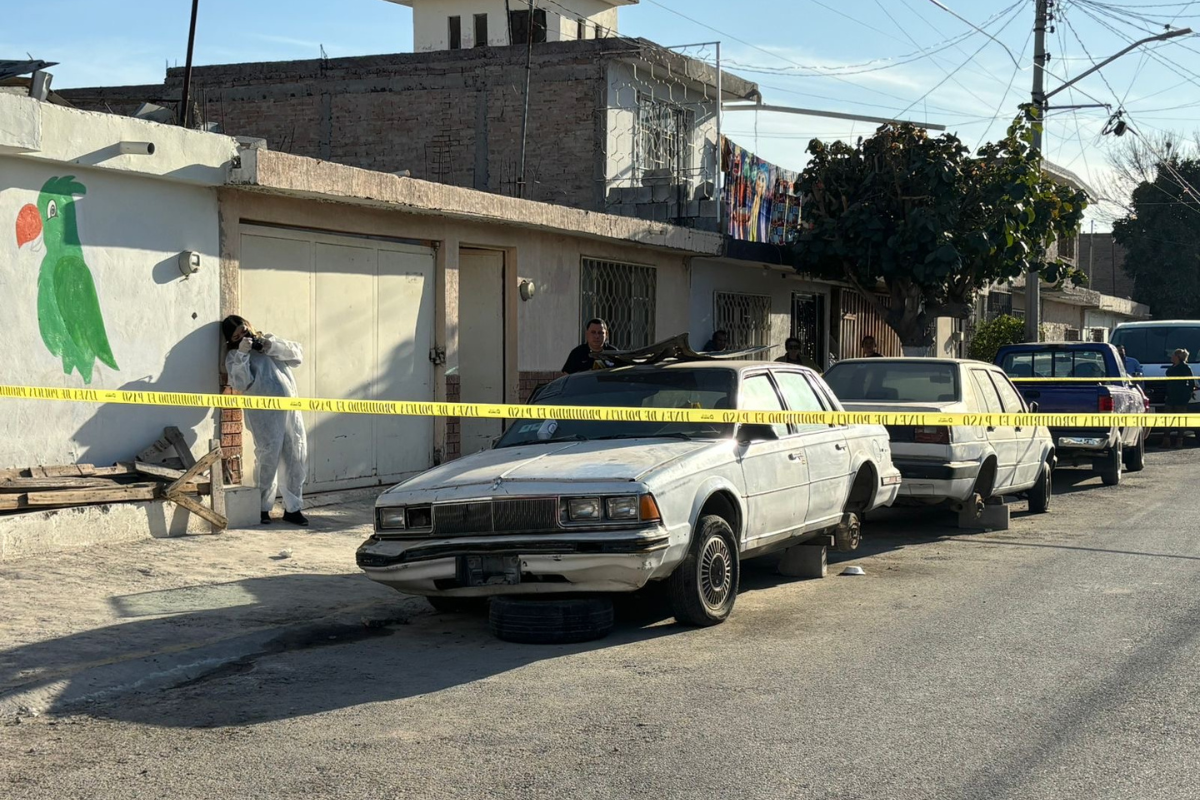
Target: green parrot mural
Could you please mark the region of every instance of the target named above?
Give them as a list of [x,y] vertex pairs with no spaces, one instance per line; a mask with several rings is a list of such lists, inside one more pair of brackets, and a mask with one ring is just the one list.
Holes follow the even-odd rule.
[[84,259],[77,226],[76,198],[85,194],[87,188],[72,176],[55,176],[43,185],[36,205],[28,204],[19,211],[16,224],[17,245],[19,249],[28,244],[36,251],[45,249],[38,277],[38,318],[41,337],[49,352],[62,360],[64,375],[76,369],[86,385],[91,383],[94,366],[97,360],[115,369],[119,369],[109,343],[92,275]]

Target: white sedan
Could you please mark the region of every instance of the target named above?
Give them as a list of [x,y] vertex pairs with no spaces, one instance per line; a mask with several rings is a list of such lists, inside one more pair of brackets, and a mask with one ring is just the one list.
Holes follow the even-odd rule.
[[[858,546],[860,515],[895,500],[901,475],[892,465],[886,430],[881,426],[782,425],[515,420],[492,449],[436,467],[387,491],[377,500],[375,533],[358,549],[357,563],[371,579],[410,594],[425,595],[440,610],[487,596],[635,591],[652,581],[667,581],[677,620],[709,626],[725,619],[735,603],[742,559],[801,546],[807,555],[828,542],[844,550]],[[598,370],[559,378],[538,393],[538,404],[619,407],[771,410],[843,410],[822,380],[812,370],[775,363],[709,361]]]
[[[960,427],[888,425],[895,463],[904,477],[899,497],[903,502],[927,504],[944,503],[975,513],[990,498],[1021,494],[1029,499],[1030,510],[1036,513],[1047,512],[1051,499],[1051,475],[1055,465],[1054,443],[1047,429],[1039,426],[1007,427],[967,426]],[[1024,413],[1031,410],[1006,374],[994,365],[971,359],[877,358],[843,360],[825,372],[825,380],[849,411],[960,413]]]

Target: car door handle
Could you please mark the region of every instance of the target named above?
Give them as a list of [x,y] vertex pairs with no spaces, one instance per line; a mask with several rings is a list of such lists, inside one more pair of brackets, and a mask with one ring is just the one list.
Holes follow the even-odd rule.
[[986,432],[993,432],[997,429],[996,428],[995,426],[988,426],[986,430],[988,431]]
[[840,451],[846,449],[846,445],[842,443],[835,443],[835,449]]
[[802,460],[802,456],[798,453],[789,453],[788,458],[790,461],[797,462]]

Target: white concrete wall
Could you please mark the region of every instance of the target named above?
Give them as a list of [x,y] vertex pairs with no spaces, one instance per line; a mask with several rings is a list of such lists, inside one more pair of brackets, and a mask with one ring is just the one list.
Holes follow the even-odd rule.
[[709,259],[696,259],[691,263],[689,296],[690,318],[688,326],[689,340],[694,349],[699,349],[708,341],[714,331],[714,302],[717,291],[771,296],[771,322],[770,343],[777,346],[768,353],[769,360],[784,355],[783,345],[791,333],[792,293],[817,294],[825,296],[825,333],[824,352],[829,352],[829,334],[830,286],[803,280],[791,270],[786,272],[738,261],[724,261]]
[[[219,297],[219,258],[216,190],[113,171],[89,169],[22,156],[0,156],[0,325],[4,330],[5,358],[0,359],[0,384],[57,387],[171,391],[215,391],[218,386],[217,360]],[[39,276],[49,251],[34,241],[18,249],[14,229],[23,206],[37,203],[40,191],[49,178],[73,174],[87,192],[74,202],[83,259],[94,283],[103,323],[117,366],[116,370],[97,361],[89,383],[76,371],[65,375],[62,360],[51,352],[41,334],[38,315]],[[211,412],[203,410],[0,400],[3,435],[0,439],[0,468],[73,463],[107,464],[132,457],[157,439],[168,424],[180,427],[191,443],[201,440],[203,450],[214,435]],[[187,249],[201,254],[201,272],[185,280],[177,268],[177,255]],[[72,139],[71,132],[46,126],[45,139]],[[92,134],[82,130],[74,136],[85,139]],[[79,313],[68,305],[63,313]]]
[[[414,52],[445,51],[449,46],[449,17],[460,16],[462,24],[462,47],[467,48],[474,46],[474,14],[488,13],[488,46],[504,46],[509,44],[506,4],[503,0],[413,0]],[[577,39],[577,18],[583,17],[588,20],[587,38],[596,38],[596,26],[609,30],[608,36],[616,35],[618,10],[602,0],[535,0],[535,7],[547,11],[547,41],[564,41]],[[529,6],[524,0],[512,0],[507,6],[512,10],[522,10]]]
[[718,167],[716,101],[716,88],[705,90],[687,88],[679,82],[679,78],[661,67],[640,66],[619,62],[611,62],[608,75],[608,86],[606,156],[607,186],[641,186],[640,176],[635,173],[635,158],[638,96],[644,94],[681,106],[691,113],[693,122],[690,138],[690,179],[693,186],[704,180],[715,180]]

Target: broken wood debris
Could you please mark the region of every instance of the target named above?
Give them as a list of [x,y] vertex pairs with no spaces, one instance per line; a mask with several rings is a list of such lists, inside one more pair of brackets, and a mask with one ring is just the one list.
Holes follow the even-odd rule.
[[[209,522],[214,533],[225,529],[222,464],[223,454],[218,441],[214,440],[210,451],[198,461],[192,454],[178,428],[169,427],[157,442],[141,452],[134,461],[99,467],[89,464],[0,469],[0,512],[14,512],[123,502],[170,501]],[[204,496],[212,497],[212,509],[204,505],[197,499]]]

